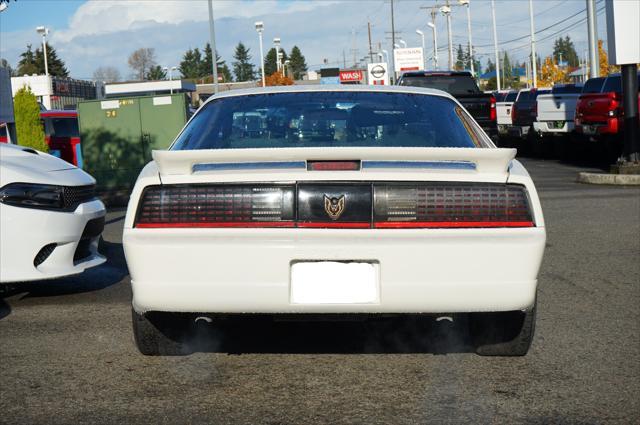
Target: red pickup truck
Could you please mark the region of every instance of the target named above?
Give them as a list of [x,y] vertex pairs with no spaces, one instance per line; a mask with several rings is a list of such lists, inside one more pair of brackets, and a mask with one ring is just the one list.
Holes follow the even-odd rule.
[[41,112],[40,116],[43,123],[46,141],[49,146],[49,153],[58,157],[82,169],[82,157],[77,115],[77,111],[61,110],[48,110]]
[[[583,93],[579,98],[576,108],[575,121],[575,128],[577,132],[589,136],[617,136],[622,132],[624,115],[622,96],[622,83],[620,74],[613,74],[606,77],[602,88],[599,92]],[[590,82],[596,79],[591,79],[585,85],[585,90]],[[640,72],[637,77],[640,86]]]

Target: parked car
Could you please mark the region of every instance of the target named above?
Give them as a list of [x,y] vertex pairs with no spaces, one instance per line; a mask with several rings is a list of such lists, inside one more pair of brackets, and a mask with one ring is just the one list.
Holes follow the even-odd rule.
[[572,84],[558,84],[551,89],[551,93],[538,95],[537,100],[537,117],[533,124],[534,129],[540,136],[549,135],[563,135],[572,132],[574,128],[575,109],[583,87],[582,85]]
[[[212,96],[197,112],[168,150],[153,150],[153,160],[141,171],[131,195],[124,224],[123,243],[131,279],[133,331],[138,349],[145,355],[184,354],[192,350],[188,336],[195,320],[215,326],[220,317],[249,313],[282,314],[302,320],[309,315],[347,314],[470,313],[468,321],[477,353],[484,355],[525,355],[531,343],[535,323],[537,276],[545,245],[545,227],[541,207],[533,182],[512,149],[497,148],[457,100],[443,91],[403,86],[316,86],[257,88],[229,91]],[[266,116],[267,127],[263,135],[233,132],[233,114],[258,112]],[[309,109],[315,113],[305,119],[305,126],[335,129],[313,138],[293,137],[268,123],[283,122],[288,129]]]
[[537,116],[537,95],[550,93],[550,89],[539,89],[533,88],[520,90],[514,103],[511,109],[512,125],[508,130],[508,135],[515,137],[526,138],[532,128]]
[[[590,91],[582,94],[579,98],[576,109],[575,124],[576,131],[586,136],[607,136],[617,140],[623,128],[624,112],[622,98],[622,86],[621,75],[618,73],[607,76],[602,84],[601,90],[597,91]],[[640,73],[638,73],[638,81],[640,84]]]
[[48,110],[40,112],[40,116],[43,123],[45,135],[45,139],[49,147],[49,152],[53,155],[81,168],[83,167],[80,133],[78,127],[78,116],[76,111],[66,110]]
[[497,126],[499,134],[507,134],[509,128],[512,124],[511,109],[517,97],[518,93],[517,91],[509,91],[497,99],[496,105],[497,117]]
[[398,85],[403,86],[409,86],[438,89],[449,93],[463,105],[475,120],[491,138],[497,137],[496,111],[496,99],[492,93],[483,93],[479,88],[471,73],[467,71],[412,71],[403,73],[398,81]]
[[105,262],[105,258],[97,252],[98,241],[103,229],[106,211],[102,202],[96,198],[94,191],[95,181],[91,176],[74,166],[51,155],[21,146],[0,143],[0,283],[48,279],[76,274]]

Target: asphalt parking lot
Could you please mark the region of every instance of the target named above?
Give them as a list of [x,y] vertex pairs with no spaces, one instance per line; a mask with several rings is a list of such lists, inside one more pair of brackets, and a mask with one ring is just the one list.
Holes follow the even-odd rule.
[[87,423],[242,423],[291,424],[314,423],[384,424],[425,423],[640,423],[640,189],[634,188],[583,185],[575,182],[577,172],[590,169],[548,160],[524,159],[538,187],[547,223],[548,244],[541,272],[536,336],[530,353],[524,358],[485,358],[471,353],[463,320],[452,324],[415,318],[367,323],[316,322],[312,323],[249,321],[228,326],[202,352],[185,357],[145,358],[135,348],[131,331],[129,278],[121,246],[123,209],[109,212],[102,249],[110,262],[77,277],[13,286],[0,297],[0,423],[50,424]]

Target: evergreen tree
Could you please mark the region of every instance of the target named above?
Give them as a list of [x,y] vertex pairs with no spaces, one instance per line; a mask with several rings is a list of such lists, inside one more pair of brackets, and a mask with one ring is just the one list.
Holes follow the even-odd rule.
[[501,66],[501,81],[505,83],[503,85],[506,87],[511,87],[513,82],[513,72],[512,65],[510,61],[509,57],[506,50],[503,55]]
[[290,63],[289,65],[291,70],[293,74],[294,80],[298,80],[302,78],[302,74],[308,70],[305,57],[302,55],[301,51],[297,46],[293,46],[290,55],[289,59]]
[[455,70],[461,70],[465,69],[465,64],[466,60],[464,52],[461,45],[460,43],[457,50],[456,61],[454,66]]
[[[199,74],[198,78],[203,78],[203,81],[213,81],[211,75],[212,75],[212,51],[211,47],[208,42],[203,50],[204,52],[204,58],[202,58]],[[225,82],[229,82],[233,81],[230,70],[226,64],[226,61],[222,60],[221,56],[216,51],[216,58],[217,68],[218,74],[220,79]],[[210,79],[206,78],[207,76],[211,77]]]
[[487,66],[485,70],[486,73],[491,72],[496,70],[495,65],[492,61],[491,58],[488,58],[487,62]]
[[222,61],[222,65],[221,66],[219,61],[218,70],[219,78],[222,78],[222,82],[232,82],[233,80],[231,72],[227,64]]
[[166,79],[167,75],[166,73],[160,65],[156,65],[156,66],[151,68],[145,77],[146,77],[146,80],[162,80]]
[[553,58],[559,63],[562,57],[562,62],[566,62],[570,66],[575,67],[579,65],[579,58],[575,49],[575,46],[568,35],[564,38],[560,37],[554,41]]
[[15,73],[20,76],[27,75],[38,74],[38,69],[35,63],[35,57],[31,44],[27,44],[27,50],[20,55],[21,59],[18,63],[18,67]]
[[254,69],[254,65],[249,62],[251,60],[251,56],[249,53],[250,49],[246,48],[246,46],[241,42],[239,42],[235,49],[233,67],[233,72],[235,76],[236,81],[240,82],[253,80],[255,72]]
[[[53,76],[68,77],[68,73],[69,74],[64,62],[58,57],[55,49],[48,42],[46,43],[47,57],[47,61],[48,73]],[[45,70],[44,53],[39,47],[35,52],[35,63],[39,70],[41,74],[45,74]]]
[[183,78],[192,79],[198,78],[202,76],[203,64],[201,54],[198,48],[187,50],[183,56],[183,59],[180,63],[178,68],[183,77]]
[[[265,75],[271,75],[277,71],[276,56],[276,52],[275,48],[271,48],[265,57]],[[288,58],[286,52],[282,48],[280,51],[282,56],[281,61],[282,65]]]
[[25,86],[17,91],[14,100],[14,111],[16,126],[16,134],[19,145],[26,146],[44,152],[48,152],[48,146],[45,141],[45,137],[42,125],[40,119],[40,108],[36,98],[29,87]]

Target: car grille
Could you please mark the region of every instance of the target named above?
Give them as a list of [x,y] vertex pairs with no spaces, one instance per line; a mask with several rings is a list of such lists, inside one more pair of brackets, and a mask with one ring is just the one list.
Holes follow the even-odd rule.
[[85,186],[67,186],[63,187],[63,205],[64,209],[74,209],[80,204],[91,200],[96,197],[95,190],[95,185],[87,185]]

